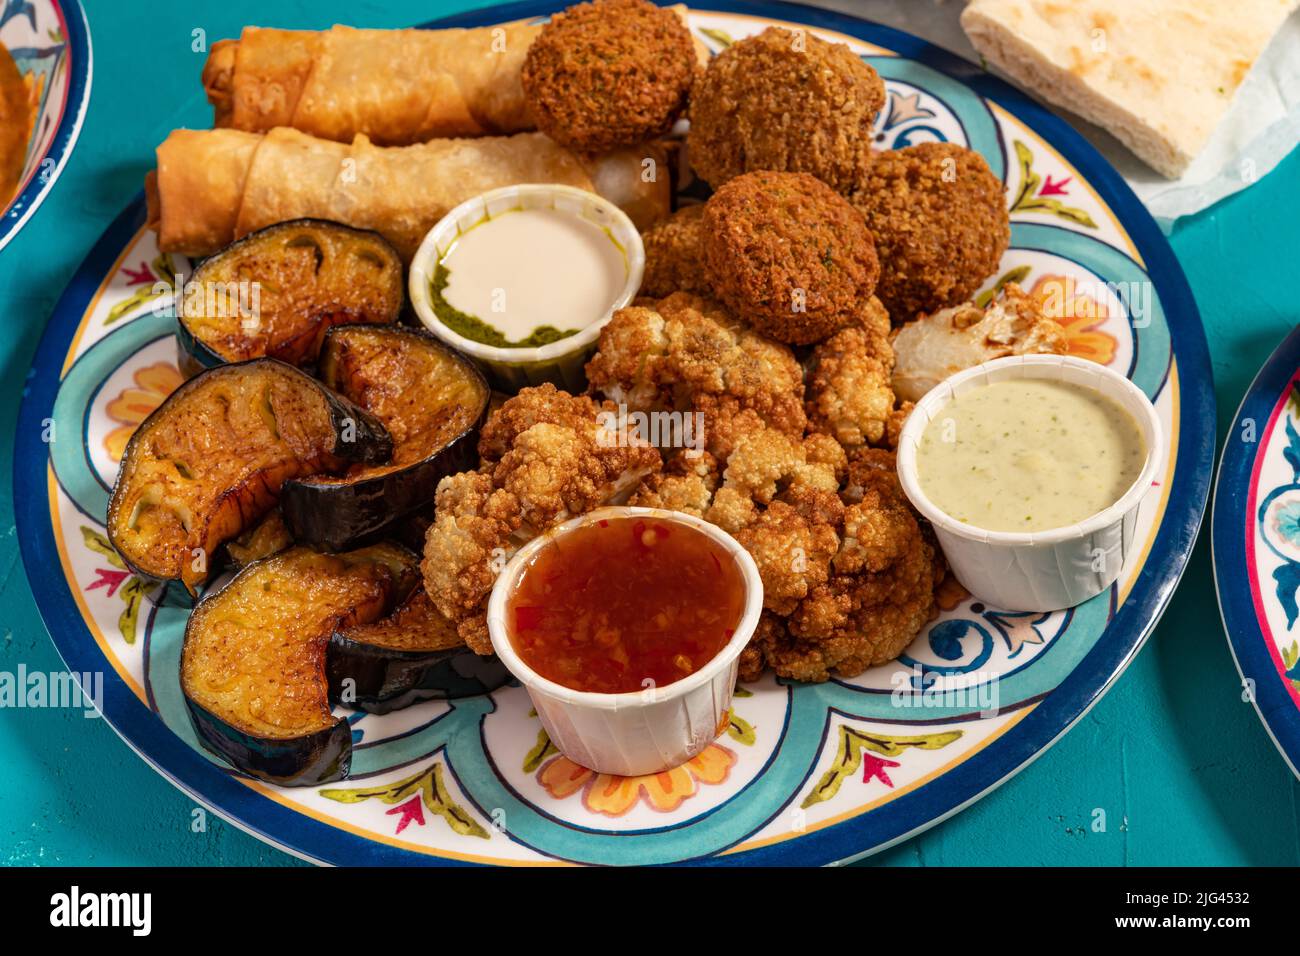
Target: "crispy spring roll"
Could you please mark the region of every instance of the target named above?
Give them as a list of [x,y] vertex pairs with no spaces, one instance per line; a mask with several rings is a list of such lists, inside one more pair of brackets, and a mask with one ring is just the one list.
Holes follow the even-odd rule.
[[321,32],[245,28],[239,40],[224,40],[214,44],[203,72],[203,82],[214,111],[214,126],[264,133],[278,126],[292,127],[318,137],[347,142],[360,132],[380,146],[407,145],[435,138],[510,133],[531,129],[519,75],[527,49],[541,28],[539,24],[515,24],[497,27],[435,30],[361,30],[340,26]]
[[[379,146],[408,145],[436,138],[509,134],[536,128],[529,117],[520,75],[528,48],[543,26],[538,23],[515,23],[470,29],[357,29],[341,26],[319,32],[246,27],[238,40],[223,40],[213,44],[202,77],[217,127],[265,133],[281,125],[338,142],[350,142],[360,133]],[[710,58],[706,45],[695,35],[696,57],[704,67]],[[671,8],[689,25],[686,6],[679,4]]]
[[150,224],[158,233],[160,250],[195,256],[210,255],[245,234],[274,223],[304,217],[322,218],[380,232],[408,262],[429,229],[458,203],[495,187],[534,182],[564,184],[598,192],[625,209],[639,227],[667,214],[670,189],[664,176],[647,182],[639,173],[643,165],[619,154],[583,160],[539,133],[523,133],[508,137],[436,140],[406,147],[377,147],[361,134],[350,145],[316,138],[280,127],[265,135],[232,130],[176,130],[157,150],[157,168],[146,181]]

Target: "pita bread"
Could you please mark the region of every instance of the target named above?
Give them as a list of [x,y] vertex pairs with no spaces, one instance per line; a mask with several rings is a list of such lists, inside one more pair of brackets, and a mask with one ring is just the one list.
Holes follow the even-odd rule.
[[1109,130],[1147,164],[1170,179],[1179,177],[1200,151],[1231,104],[1240,83],[1299,0],[1082,0],[972,0],[961,16],[962,27],[983,57],[1029,91]]

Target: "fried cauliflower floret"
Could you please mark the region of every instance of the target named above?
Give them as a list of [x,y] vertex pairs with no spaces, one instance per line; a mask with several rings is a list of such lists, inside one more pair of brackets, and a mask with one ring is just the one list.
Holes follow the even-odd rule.
[[995,271],[1011,235],[1004,187],[978,152],[947,142],[923,144],[873,153],[848,194],[850,200],[863,214],[874,238],[882,269],[876,292],[896,323],[964,301]]
[[725,463],[740,436],[767,426],[798,438],[805,429],[802,370],[789,349],[754,332],[714,302],[688,293],[677,293],[662,300],[619,310],[602,330],[597,351],[585,368],[591,391],[634,412],[673,410],[684,413],[699,412],[704,416],[704,449]]
[[436,491],[436,520],[427,532],[422,569],[426,590],[439,612],[458,624],[458,628],[476,654],[491,654],[481,619],[481,607],[507,554],[519,543],[513,539],[522,526],[522,512],[518,499],[509,492],[495,487],[490,475],[478,472],[465,472],[443,478]]
[[779,492],[792,487],[802,487],[837,492],[839,485],[839,465],[821,440],[799,441],[773,429],[764,429],[741,436],[728,462],[723,477],[725,487],[745,494],[758,503],[765,504],[772,502]]
[[422,569],[427,593],[441,612],[458,625],[458,630],[476,653],[491,654],[482,608],[496,576],[515,549],[535,535],[562,521],[618,500],[623,493],[659,472],[663,462],[658,452],[618,423],[611,406],[602,406],[585,397],[575,397],[548,385],[525,389],[503,404],[484,427],[480,442],[481,470],[449,476],[440,482],[435,500],[436,516],[426,535]]
[[754,169],[810,173],[836,189],[844,190],[869,151],[873,121],[885,102],[885,86],[874,69],[844,44],[830,43],[806,31],[770,27],[759,34],[736,42],[714,57],[691,91],[688,151],[691,163],[701,178],[716,188],[732,178]]
[[790,345],[817,343],[854,320],[860,304],[871,296],[880,273],[875,246],[861,214],[841,195],[808,173],[756,171],[729,180],[710,197],[704,208],[700,242],[708,282],[714,295],[761,333]]
[[667,132],[684,107],[697,67],[695,47],[688,29],[674,12],[642,0],[598,0],[575,5],[551,18],[528,49],[520,76],[529,111],[540,129],[557,142],[582,152],[595,152],[638,143]]
[[889,419],[894,409],[895,396],[891,383],[894,355],[887,339],[870,333],[864,328],[855,326],[844,329],[814,348],[810,357],[805,406],[810,428],[832,436],[846,448],[880,443],[885,436]]
[[627,502],[634,506],[651,507],[684,512],[701,518],[710,507],[719,479],[717,461],[706,452],[701,454],[681,453],[672,458],[665,470],[646,479]]
[[735,538],[753,557],[764,585],[764,607],[775,613],[788,615],[815,586],[825,583],[830,573],[830,564],[838,549],[839,540],[833,525],[811,520],[791,505],[781,501],[774,501],[752,524],[736,532]]
[[838,543],[824,580],[820,564],[814,567],[806,594],[791,603],[797,583],[776,576],[776,569],[768,569],[777,586],[780,616],[758,631],[750,645],[779,676],[802,681],[823,681],[834,675],[849,677],[898,657],[931,617],[935,607],[934,591],[943,578],[943,563],[898,485],[891,453],[880,449],[861,449],[850,456],[844,505],[810,489],[794,489],[784,497],[803,515],[836,529]]
[[666,297],[677,291],[709,295],[709,284],[703,268],[701,240],[704,204],[693,204],[679,209],[669,217],[656,223],[641,234],[645,252],[645,265],[640,294],[657,298]]
[[1017,284],[1009,283],[984,308],[968,303],[923,316],[902,326],[894,332],[892,340],[896,363],[892,376],[892,385],[899,398],[914,402],[944,379],[961,370],[999,357],[1040,353],[1063,354],[1069,349],[1065,330],[1043,311],[1041,300],[1023,292]]
[[787,620],[787,641],[768,659],[779,675],[806,681],[827,680],[833,671],[839,677],[854,677],[867,668],[892,661],[902,653],[933,615],[935,606],[934,589],[942,579],[942,566],[937,560],[932,546],[918,528],[902,542],[898,556],[880,572],[865,571],[858,574],[835,573],[827,584],[815,590]]

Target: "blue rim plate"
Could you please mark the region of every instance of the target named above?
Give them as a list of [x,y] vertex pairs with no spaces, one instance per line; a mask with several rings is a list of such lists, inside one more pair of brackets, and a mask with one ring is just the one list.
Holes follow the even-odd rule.
[[[974,670],[998,651],[1003,704],[989,717],[951,707],[902,720],[890,706],[889,673],[807,686],[765,680],[737,704],[737,716],[760,711],[749,740],[720,738],[737,772],[675,819],[637,806],[635,819],[581,812],[576,791],[546,803],[544,765],[535,778],[504,764],[498,744],[528,748],[538,727],[516,733],[527,709],[505,691],[453,706],[419,725],[377,735],[358,721],[366,761],[390,782],[419,764],[442,768],[451,798],[483,819],[509,808],[508,849],[538,861],[740,864],[821,864],[845,861],[885,848],[952,815],[1023,768],[1083,716],[1125,668],[1156,626],[1191,553],[1207,500],[1214,453],[1214,400],[1208,352],[1194,301],[1174,254],[1150,216],[1106,161],[1062,120],[977,67],[903,33],[841,14],[789,4],[718,1],[692,13],[694,27],[715,43],[728,43],[718,24],[756,30],[764,19],[806,25],[880,49],[868,55],[892,89],[888,114],[878,121],[882,149],[934,137],[964,137],[1013,190],[1012,266],[1056,280],[1071,270],[1154,292],[1153,321],[1137,323],[1137,299],[1118,298],[1104,325],[1077,323],[1081,348],[1109,344],[1102,360],[1124,369],[1169,416],[1172,480],[1164,483],[1145,548],[1124,585],[1048,622],[967,602],[941,616],[896,665],[953,681],[986,679]],[[88,424],[110,378],[122,384],[130,360],[155,362],[170,327],[166,316],[144,314],[94,326],[95,342],[80,351],[76,344],[119,267],[139,278],[122,251],[140,244],[145,205],[138,197],[105,232],[67,288],[43,335],[20,416],[15,459],[15,504],[24,564],[46,626],[70,671],[104,673],[103,714],[126,742],[166,778],[225,819],[289,852],[319,862],[376,864],[463,863],[503,858],[411,846],[410,832],[432,840],[422,814],[403,840],[385,837],[321,807],[340,797],[313,793],[314,808],[248,783],[195,748],[189,727],[175,717],[175,614],[149,612],[142,677],[126,680],[92,633],[79,607],[99,582],[81,584],[68,560],[51,511],[102,525],[105,479],[95,472]],[[880,751],[894,761],[865,756],[827,789],[836,743],[866,733],[897,736]],[[464,13],[430,25],[476,26],[549,15],[562,3],[528,2]],[[46,444],[43,423],[49,419],[78,441]],[[965,732],[970,745],[951,760],[941,751]],[[373,823],[387,819],[370,803],[349,799]],[[1116,328],[1120,334],[1096,336],[1094,328]],[[703,772],[698,793],[715,784]],[[787,828],[787,811],[802,822]]]
[[1242,401],[1226,439],[1215,487],[1212,520],[1212,548],[1216,589],[1228,642],[1245,689],[1271,738],[1293,772],[1300,778],[1300,649],[1296,602],[1300,581],[1300,526],[1293,522],[1300,513],[1300,329],[1295,328],[1262,366]]
[[28,157],[23,183],[0,217],[0,251],[21,230],[53,187],[71,154],[79,135],[89,101],[93,71],[93,55],[87,19],[78,0],[36,0],[30,3],[15,5],[8,2],[0,13],[0,29],[30,25],[33,35],[47,17],[64,38],[48,46],[49,37],[33,36],[29,41],[46,45],[11,49],[22,71],[27,64],[42,64],[38,70],[46,82],[61,71],[66,73],[66,81],[60,80],[61,96],[42,96],[33,139],[47,138],[42,146]]

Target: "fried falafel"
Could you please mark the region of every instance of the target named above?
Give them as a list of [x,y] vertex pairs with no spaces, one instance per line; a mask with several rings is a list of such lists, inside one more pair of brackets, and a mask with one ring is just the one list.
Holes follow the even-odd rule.
[[869,155],[872,126],[885,101],[885,87],[876,71],[845,45],[827,42],[805,31],[771,27],[756,36],[740,40],[716,56],[695,83],[691,93],[691,126],[688,136],[689,160],[699,176],[715,188],[743,173],[755,170],[807,172],[841,191],[848,187]]
[[669,217],[660,221],[644,231],[642,237],[645,254],[645,264],[640,295],[658,298],[664,298],[679,291],[711,296],[702,261],[702,226],[704,205],[698,203],[682,207]]
[[1010,239],[1008,210],[1003,184],[993,175],[982,155],[955,143],[928,143],[875,153],[848,194],[851,202],[862,212],[876,245],[882,267],[877,293],[895,324],[966,301],[996,269]]
[[808,173],[757,171],[734,178],[718,189],[705,205],[701,223],[703,260],[707,280],[714,294],[761,333],[786,344],[800,345],[818,342],[853,321],[862,305],[872,294],[881,272],[874,245],[863,218],[845,198]]
[[580,152],[596,152],[639,143],[667,132],[683,110],[698,66],[694,42],[678,14],[643,0],[594,0],[572,6],[546,24],[527,52],[521,76],[529,111],[540,130],[558,142]]

